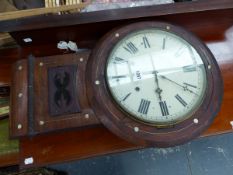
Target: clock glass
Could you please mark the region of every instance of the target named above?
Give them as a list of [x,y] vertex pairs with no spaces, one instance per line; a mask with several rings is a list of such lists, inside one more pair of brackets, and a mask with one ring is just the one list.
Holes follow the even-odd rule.
[[164,30],[150,28],[152,29],[140,30],[129,34],[125,37],[121,38],[111,51],[107,60],[106,69],[106,79],[109,90],[114,100],[123,111],[133,118],[149,124],[158,125],[170,125],[178,123],[187,119],[200,107],[204,98],[207,86],[205,66],[200,55],[194,47],[185,40],[174,33]]

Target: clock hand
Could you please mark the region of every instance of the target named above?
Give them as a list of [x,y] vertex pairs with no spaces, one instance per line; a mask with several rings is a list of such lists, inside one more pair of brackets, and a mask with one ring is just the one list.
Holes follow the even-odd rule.
[[198,94],[197,94],[191,90],[187,88],[189,87],[185,86],[184,86],[170,79],[163,75],[159,75],[159,77],[162,77],[160,78],[165,79],[183,88],[184,91],[189,91],[189,92],[194,94],[198,96]]
[[169,115],[169,111],[167,107],[166,101],[162,101],[162,95],[161,97],[162,90],[159,86],[158,73],[159,72],[155,70],[154,72],[155,76],[155,81],[157,85],[157,89],[154,91],[158,94],[159,100],[159,104],[161,111],[162,116],[167,116]]
[[162,90],[159,86],[158,73],[155,68],[154,62],[152,57],[150,54],[150,58],[153,69],[152,73],[155,75],[155,83],[157,87],[158,88],[154,91],[158,94],[159,101],[162,102],[162,95],[161,97]]
[[[182,71],[186,72],[190,72],[196,70],[196,67],[200,66],[198,65],[196,66],[190,65],[186,66],[173,68],[163,69],[162,69],[155,71],[156,70],[148,71],[144,71],[140,73],[143,75],[152,75],[156,73],[156,72],[159,73],[164,73],[168,72],[171,73],[169,72],[173,73]],[[124,75],[111,76],[108,78],[112,79],[123,78],[130,77],[129,73]],[[131,74],[134,76],[135,76],[135,74]]]
[[156,71],[154,71],[155,78],[155,82],[157,86],[157,89],[155,91],[158,95],[160,101],[162,101],[162,95],[161,97],[162,90],[159,86],[158,76],[158,72]]

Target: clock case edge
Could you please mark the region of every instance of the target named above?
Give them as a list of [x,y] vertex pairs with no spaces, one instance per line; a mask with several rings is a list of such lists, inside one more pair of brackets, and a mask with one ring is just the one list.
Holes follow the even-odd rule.
[[[89,100],[100,121],[112,132],[120,137],[142,146],[149,146],[168,147],[182,144],[200,135],[212,122],[220,109],[223,96],[223,82],[220,70],[216,61],[213,55],[207,47],[193,34],[179,26],[173,24],[155,21],[147,21],[145,22],[141,22],[129,24],[125,27],[118,27],[109,32],[104,36],[100,40],[92,52],[88,65],[88,69],[93,71],[87,73],[88,93]],[[169,31],[175,34],[182,35],[182,38],[191,43],[192,46],[197,50],[201,57],[205,56],[208,60],[203,60],[207,74],[207,78],[209,91],[206,91],[206,95],[200,108],[195,112],[193,116],[171,128],[157,128],[153,126],[148,126],[141,122],[136,121],[126,113],[114,102],[108,89],[105,77],[105,71],[106,60],[111,50],[115,44],[129,32],[137,31],[146,27],[155,27],[166,31],[168,24],[171,28]],[[133,127],[137,127],[146,132],[135,132]],[[187,124],[190,128],[183,133],[183,130]],[[98,85],[94,84],[97,79],[101,83]],[[198,124],[193,123],[194,119],[198,119]],[[208,65],[211,65],[211,69],[208,69]],[[120,37],[115,36],[116,32]],[[128,127],[124,127],[126,122]],[[164,133],[174,133],[170,135]]]

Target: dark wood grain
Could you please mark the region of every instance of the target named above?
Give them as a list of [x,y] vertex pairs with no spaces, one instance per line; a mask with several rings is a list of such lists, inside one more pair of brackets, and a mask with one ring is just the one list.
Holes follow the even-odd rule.
[[223,1],[215,0],[202,0],[200,1],[187,2],[183,2],[172,4],[168,4],[148,6],[142,7],[128,8],[122,9],[106,10],[94,12],[82,13],[62,15],[63,16],[57,15],[51,15],[32,17],[22,19],[18,20],[0,21],[0,32],[9,32],[25,30],[29,30],[46,28],[77,25],[80,24],[84,24],[100,22],[113,21],[127,19],[145,18],[146,17],[159,16],[173,14],[179,14],[195,12],[204,11],[227,9],[233,8],[233,2],[230,0],[221,0]]
[[80,89],[78,89],[77,83],[79,86],[83,84],[79,81],[80,76],[81,77],[79,69],[77,65],[78,64],[70,65],[62,65],[48,68],[47,70],[48,78],[48,82],[47,86],[48,96],[49,114],[50,116],[59,117],[59,116],[67,114],[80,113],[83,111],[80,107],[79,101],[79,97],[77,92],[81,90]]
[[[62,161],[68,161],[80,159],[84,159],[89,157],[124,151],[141,148],[128,142],[121,139],[107,130],[106,128],[102,127],[95,128],[79,131],[67,131],[62,133],[56,134],[43,135],[35,137],[30,139],[26,138],[21,138],[20,153],[20,158],[21,168],[27,168],[37,166],[41,166],[59,162]],[[35,160],[33,164],[25,165],[24,162],[25,158],[28,158],[31,157]]]
[[1,49],[0,52],[0,62],[1,60],[0,69],[0,86],[4,86],[6,85],[10,86],[11,84],[11,72],[13,63],[14,63],[18,60],[25,59],[29,56],[28,55],[32,54],[37,57],[47,56],[59,54],[67,53],[67,51],[57,49],[56,46],[57,45],[52,45],[42,44],[44,45],[25,47],[22,48],[22,47],[6,49]]
[[[184,9],[176,14],[177,7],[168,6],[168,12],[165,7],[160,13],[160,5],[156,11],[153,6],[147,17],[143,16],[147,12],[143,10],[141,13],[128,14],[133,16],[128,20],[127,12],[118,17],[114,14],[110,14],[106,12],[101,12],[106,15],[97,23],[94,22],[91,29],[91,21],[95,21],[96,16],[92,17],[89,13],[91,19],[77,18],[73,21],[63,20],[59,24],[60,17],[52,17],[50,20],[57,18],[51,25],[46,24],[47,19],[42,23],[38,21],[41,17],[36,20],[30,19],[26,19],[20,22],[15,21],[15,24],[8,23],[2,30],[27,30],[31,29],[31,31],[15,33],[18,42],[28,34],[35,33],[40,34],[36,27],[42,28],[46,25],[49,27],[55,27],[56,24],[61,25],[81,25],[88,26],[87,28],[83,27],[83,33],[78,30],[82,36],[73,32],[78,28],[74,27],[68,31],[66,27],[58,28],[42,29],[41,33],[45,32],[45,37],[36,37],[31,44],[28,44],[21,48],[6,50],[0,50],[0,84],[10,84],[11,79],[10,72],[10,68],[12,64],[16,60],[24,58],[31,52],[36,56],[45,56],[65,53],[56,48],[56,44],[60,39],[82,42],[81,47],[92,48],[97,40],[101,37],[108,31],[117,26],[143,20],[154,20],[165,21],[180,25],[193,32],[203,41],[206,43],[216,58],[222,73],[224,84],[224,94],[222,106],[220,112],[210,127],[202,136],[209,136],[228,132],[232,132],[232,127],[230,123],[233,119],[233,112],[232,108],[233,100],[233,52],[232,48],[233,22],[232,0],[223,1],[213,0],[195,1],[200,4],[193,5],[188,6],[182,5]],[[32,138],[24,138],[21,140],[20,163],[23,168],[43,165],[84,158],[123,151],[135,149],[139,148],[117,137],[102,127],[97,128],[93,128],[81,131],[69,131],[62,133],[58,133],[43,135]],[[24,165],[24,159],[31,156],[35,159],[35,163],[28,166]],[[111,21],[107,22],[109,15],[115,16]],[[120,20],[124,14],[127,17],[122,20]],[[88,37],[87,31],[90,31],[90,37]],[[67,15],[62,19],[67,19]],[[16,24],[20,27],[15,28]],[[46,29],[49,32],[46,34]],[[2,21],[0,24],[2,28]],[[134,19],[133,15],[136,15]]]
[[[188,29],[193,32],[197,33],[201,38],[207,39],[211,39],[213,34],[220,31],[219,28],[223,30],[227,28],[231,25],[232,19],[228,18],[221,18],[221,16],[232,16],[233,14],[232,8],[225,10],[212,10],[203,12],[197,12],[177,14],[173,14],[158,16],[150,16],[141,18],[125,19],[115,21],[113,20],[109,20],[102,22],[94,23],[82,24],[66,27],[62,27],[41,29],[25,31],[13,32],[11,34],[17,42],[19,44],[22,46],[29,46],[47,44],[54,44],[54,47],[60,41],[73,41],[77,42],[79,48],[92,48],[95,42],[107,32],[118,26],[126,25],[127,24],[142,21],[149,21],[153,20],[160,21],[165,21],[173,23],[178,24]],[[32,39],[32,43],[26,43],[22,40],[29,37]],[[215,21],[210,20],[215,18]],[[210,28],[213,30],[208,30]],[[218,25],[215,24],[218,23]]]
[[[35,129],[37,133],[55,130],[58,129],[64,129],[78,127],[83,127],[89,125],[95,125],[99,124],[99,123],[87,100],[87,96],[85,82],[86,77],[85,76],[86,67],[87,59],[89,55],[89,52],[83,52],[85,53],[60,55],[54,56],[37,58],[35,64],[35,80],[34,79],[35,85],[35,92],[36,106],[34,106],[35,114]],[[76,76],[78,77],[75,83],[77,88],[77,92],[74,97],[78,99],[81,111],[81,112],[77,113],[65,114],[58,117],[51,116],[49,113],[48,86],[48,69],[55,67],[64,66],[67,65],[76,65],[77,69]],[[43,121],[44,123],[42,126],[39,121]],[[79,61],[81,57],[84,61]],[[39,65],[43,62],[43,66]],[[84,117],[88,114],[88,118]]]
[[3,155],[0,156],[0,167],[5,167],[14,165],[18,165],[20,162],[19,157],[19,153],[17,152],[15,153],[14,153]]
[[28,93],[28,73],[27,75],[28,69],[27,63],[22,60],[21,60],[12,66],[12,73],[11,78],[12,76],[12,81],[11,85],[15,88],[11,88],[10,115],[10,135],[15,137],[22,136],[28,133],[28,119],[24,116],[28,116],[28,101],[27,97]]
[[[69,54],[35,58],[33,71],[34,75],[33,84],[33,91],[30,95],[27,88],[29,84],[27,77],[31,73],[27,68],[29,64],[27,60],[21,60],[15,63],[12,70],[13,73],[12,90],[11,100],[12,99],[10,120],[11,125],[10,129],[12,137],[31,135],[64,129],[70,129],[75,127],[79,127],[99,125],[99,122],[90,106],[88,102],[85,81],[86,64],[89,56],[89,52],[83,52],[76,54]],[[53,83],[53,79],[49,81],[49,70],[54,69],[61,69],[61,66],[75,66],[74,75],[72,75],[78,78],[73,79],[72,86],[73,90],[68,92],[75,103],[78,103],[79,108],[78,112],[76,107],[71,106],[74,110],[59,114],[59,116],[51,114],[51,109],[48,107],[54,107],[53,99],[53,95],[49,94],[49,83]],[[29,95],[33,96],[34,105],[30,106],[33,103],[29,103]],[[29,117],[29,108],[32,108],[34,112]],[[70,110],[66,105],[65,110]],[[54,88],[54,94],[56,91],[55,86]],[[20,92],[22,96],[19,97]],[[54,109],[58,112],[60,110]],[[21,128],[18,128],[19,124]]]

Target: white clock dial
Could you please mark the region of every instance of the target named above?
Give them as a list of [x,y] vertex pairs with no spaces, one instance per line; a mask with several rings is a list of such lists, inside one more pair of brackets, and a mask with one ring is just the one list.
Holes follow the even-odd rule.
[[188,42],[176,35],[163,30],[153,29],[149,29],[132,33],[118,42],[110,54],[108,59],[106,71],[107,76],[106,77],[109,89],[114,99],[119,106],[133,117],[148,123],[160,125],[167,124],[174,124],[186,119],[201,105],[206,89],[206,71],[202,59],[195,49]]

